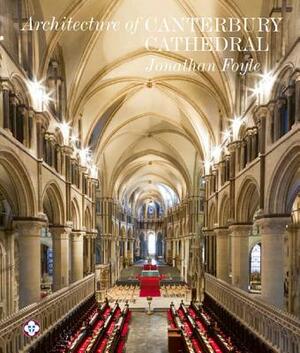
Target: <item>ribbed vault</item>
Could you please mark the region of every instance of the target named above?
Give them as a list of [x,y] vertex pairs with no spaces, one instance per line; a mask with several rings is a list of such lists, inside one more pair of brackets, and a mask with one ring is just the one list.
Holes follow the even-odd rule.
[[[48,62],[58,43],[64,52],[69,109],[68,120],[85,142],[85,147],[89,147],[93,150],[94,158],[100,170],[103,196],[116,197],[121,203],[137,208],[146,200],[158,200],[166,208],[194,193],[205,160],[210,159],[213,146],[221,143],[221,131],[225,130],[230,119],[234,116],[233,105],[235,98],[234,74],[229,71],[223,73],[220,69],[223,54],[219,52],[159,52],[145,49],[145,40],[150,34],[141,29],[133,35],[124,31],[92,32],[55,32],[47,33],[48,50],[44,60],[44,69],[46,73]],[[167,17],[227,17],[260,16],[265,12],[263,0],[246,1],[204,0],[195,1],[189,0],[92,0],[65,0],[59,2],[43,1],[41,5],[44,16],[71,17],[75,20],[84,20],[92,16],[97,20],[113,20],[123,22],[153,16],[160,18]],[[215,63],[217,70],[210,72],[173,72],[147,71],[147,67],[154,61],[164,65],[170,65],[183,62],[192,58],[196,63]],[[173,33],[154,33],[157,36],[177,35]],[[199,37],[208,35],[196,28]],[[179,35],[188,36],[192,34],[186,32]],[[233,57],[239,54],[232,53]]]

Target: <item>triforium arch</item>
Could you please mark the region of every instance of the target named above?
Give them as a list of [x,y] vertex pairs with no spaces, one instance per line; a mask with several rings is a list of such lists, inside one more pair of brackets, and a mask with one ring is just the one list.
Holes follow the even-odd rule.
[[92,231],[93,227],[92,220],[92,215],[91,211],[89,207],[86,207],[84,214],[84,224],[86,231]]
[[273,173],[271,180],[270,186],[267,192],[266,197],[267,202],[266,207],[268,213],[275,214],[287,214],[291,213],[292,206],[297,195],[300,189],[299,176],[300,154],[300,148],[298,143],[290,147],[290,149],[285,152],[279,162],[277,167]]
[[257,183],[254,179],[249,177],[245,179],[239,190],[238,194],[237,203],[236,215],[236,219],[238,223],[252,223],[256,212],[259,208],[259,189]]
[[217,214],[216,204],[214,203],[212,203],[208,211],[207,223],[207,227],[208,229],[212,229],[214,228],[218,221]]
[[80,208],[78,204],[78,202],[76,198],[74,198],[71,203],[71,214],[72,228],[75,230],[80,230],[81,228],[81,219]]
[[10,151],[5,148],[0,148],[0,166],[2,169],[1,177],[2,179],[2,184],[5,188],[7,197],[13,207],[16,216],[26,217],[32,215],[36,215],[36,196],[33,190],[32,182],[25,167],[22,164],[22,163],[14,153]]
[[230,220],[230,200],[228,194],[224,194],[220,202],[219,211],[219,226],[222,227],[228,227]]
[[47,217],[48,222],[51,226],[60,225],[65,225],[65,207],[61,190],[55,181],[50,181],[45,187],[42,198],[43,210]]

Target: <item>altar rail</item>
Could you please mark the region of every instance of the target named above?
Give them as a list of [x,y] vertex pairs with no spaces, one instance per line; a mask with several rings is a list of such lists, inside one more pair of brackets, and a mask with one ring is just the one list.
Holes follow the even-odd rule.
[[208,274],[205,274],[205,292],[224,308],[228,311],[241,322],[276,351],[280,353],[300,353],[300,320],[293,316],[271,305],[266,304],[265,302],[235,287]]
[[[0,353],[17,353],[24,352],[43,335],[47,333],[57,322],[61,320],[69,313],[90,297],[95,294],[95,279],[93,274],[92,274],[79,281],[74,283],[69,286],[58,291],[41,300],[40,302],[32,304],[22,309],[16,313],[0,321]],[[30,319],[33,319],[39,322],[41,327],[40,335],[34,338],[26,337],[23,332],[23,324]]]

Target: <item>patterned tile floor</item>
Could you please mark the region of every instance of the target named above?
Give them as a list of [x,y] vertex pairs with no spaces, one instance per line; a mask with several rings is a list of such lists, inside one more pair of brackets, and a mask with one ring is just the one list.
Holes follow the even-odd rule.
[[126,349],[126,353],[168,353],[167,327],[168,327],[167,321],[167,317],[166,312],[160,313],[156,313],[150,316],[144,313],[137,312],[133,312],[131,321],[129,334],[127,342],[125,347]]

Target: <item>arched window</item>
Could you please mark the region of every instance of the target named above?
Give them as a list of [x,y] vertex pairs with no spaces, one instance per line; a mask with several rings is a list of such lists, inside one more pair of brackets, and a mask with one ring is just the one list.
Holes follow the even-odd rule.
[[281,107],[280,105],[279,112],[280,123],[279,126],[280,130],[279,137],[281,137],[286,134],[289,130],[289,118],[288,114],[287,103],[285,99],[284,98]]
[[2,45],[3,45],[17,63],[21,65],[30,77],[32,76],[33,56],[33,48],[32,31],[22,31],[20,30],[24,25],[29,17],[28,2],[23,0],[0,0],[0,33],[3,37]]
[[291,213],[293,224],[300,224],[300,194],[298,194],[294,202],[292,209],[292,215]]
[[250,290],[256,292],[260,292],[261,288],[261,243],[256,243],[258,244],[254,245],[250,253]]
[[155,235],[152,231],[150,234],[149,232],[148,239],[148,252],[151,257],[152,254],[152,256],[156,255],[156,242]]
[[272,110],[271,134],[272,142],[274,142],[283,136],[290,131],[295,122],[296,98],[295,81],[292,77],[293,73],[293,68],[287,68],[278,76],[277,81],[277,86],[275,90],[274,96],[274,100],[275,104]]
[[158,257],[162,257],[164,255],[163,252],[163,237],[161,233],[158,233],[156,245],[156,254]]
[[47,84],[48,90],[51,96],[51,100],[49,103],[49,107],[56,118],[60,121],[64,121],[65,111],[65,100],[66,96],[65,79],[64,65],[63,56],[60,48],[57,47],[50,62],[49,61],[47,76]]

